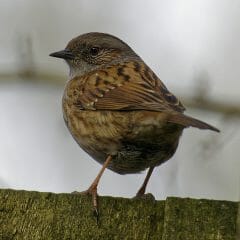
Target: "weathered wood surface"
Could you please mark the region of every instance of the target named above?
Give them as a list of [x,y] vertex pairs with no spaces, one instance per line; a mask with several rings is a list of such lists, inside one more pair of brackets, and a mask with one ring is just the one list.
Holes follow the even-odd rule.
[[96,224],[96,218],[92,215],[91,197],[69,194],[63,194],[45,193],[25,191],[18,191],[6,189],[0,190],[0,239],[3,240],[15,239],[28,240],[42,239],[46,240],[51,239],[55,240],[72,239],[135,239],[139,240],[143,239],[184,240],[236,240],[237,228],[238,203],[225,201],[204,200],[173,198],[169,198],[165,201],[155,201],[151,199],[144,200],[107,197],[100,197],[100,216],[99,225]]

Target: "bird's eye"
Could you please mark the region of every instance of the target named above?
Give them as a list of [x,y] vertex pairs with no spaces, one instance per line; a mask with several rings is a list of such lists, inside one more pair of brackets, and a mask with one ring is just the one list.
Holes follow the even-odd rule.
[[97,47],[93,47],[90,49],[90,53],[92,56],[96,56],[99,52],[99,48]]

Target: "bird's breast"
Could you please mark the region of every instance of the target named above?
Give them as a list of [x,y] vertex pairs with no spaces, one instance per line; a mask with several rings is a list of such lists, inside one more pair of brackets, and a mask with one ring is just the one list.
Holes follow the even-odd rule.
[[167,124],[166,120],[167,116],[164,114],[158,112],[140,111],[100,111],[82,110],[71,104],[63,98],[63,111],[66,124],[74,138],[81,147],[84,150],[92,157],[99,162],[103,163],[109,154],[114,155],[113,160],[109,167],[114,171],[122,174],[127,173],[133,173],[141,171],[151,166],[158,165],[170,158],[176,150],[179,138],[183,129],[174,124]]
[[66,124],[69,130],[74,138],[80,146],[94,158],[97,160],[101,159],[102,162],[107,154],[115,155],[119,149],[121,144],[122,139],[126,136],[131,127],[130,124],[131,114],[114,111],[101,111],[83,110],[79,109],[75,106],[70,104],[65,100],[63,98],[63,113]]

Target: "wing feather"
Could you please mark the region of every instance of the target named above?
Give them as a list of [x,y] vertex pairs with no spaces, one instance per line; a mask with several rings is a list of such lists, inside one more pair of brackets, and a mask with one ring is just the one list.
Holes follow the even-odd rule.
[[190,126],[197,127],[201,129],[209,129],[215,131],[220,131],[212,126],[199,120],[190,117],[183,114],[185,109],[181,103],[166,87],[161,81],[145,63],[129,62],[121,65],[109,66],[107,69],[94,71],[83,77],[77,77],[71,80],[71,84],[75,84],[77,85],[69,89],[77,89],[79,94],[72,92],[71,95],[74,96],[74,103],[79,109],[94,110],[128,111],[141,110],[162,112],[166,113],[168,122],[176,123],[186,127]]
[[[80,105],[87,107],[91,105],[97,110],[137,110],[160,111],[172,111],[183,112],[185,109],[178,99],[171,93],[167,89],[158,77],[143,63],[134,63],[130,62],[125,64],[110,67],[103,71],[99,70],[88,75],[84,85],[84,92],[81,101],[87,100],[87,102]],[[97,94],[101,91],[101,95]],[[138,65],[136,69],[136,64]]]

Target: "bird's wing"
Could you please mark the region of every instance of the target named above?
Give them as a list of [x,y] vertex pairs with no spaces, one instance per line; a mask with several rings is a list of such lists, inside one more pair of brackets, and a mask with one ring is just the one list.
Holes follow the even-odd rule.
[[102,110],[137,110],[183,112],[185,109],[179,100],[171,93],[168,90],[158,77],[154,74],[152,70],[143,63],[131,62],[120,65],[112,66],[105,69],[97,71],[87,75],[83,84],[81,97],[79,99],[79,104],[83,109]]
[[203,129],[209,129],[215,131],[219,131],[218,129],[206,123],[183,114],[185,109],[179,100],[170,92],[168,90],[158,77],[154,74],[152,70],[143,63],[130,62],[120,65],[108,67],[103,70],[94,71],[82,77],[78,77],[73,82],[77,83],[74,91],[78,89],[78,94],[73,91],[74,99],[77,95],[77,101],[74,103],[77,108],[88,110],[110,110],[125,111],[142,110],[162,112],[166,113],[168,123],[169,122],[176,123],[185,127],[191,126]]

